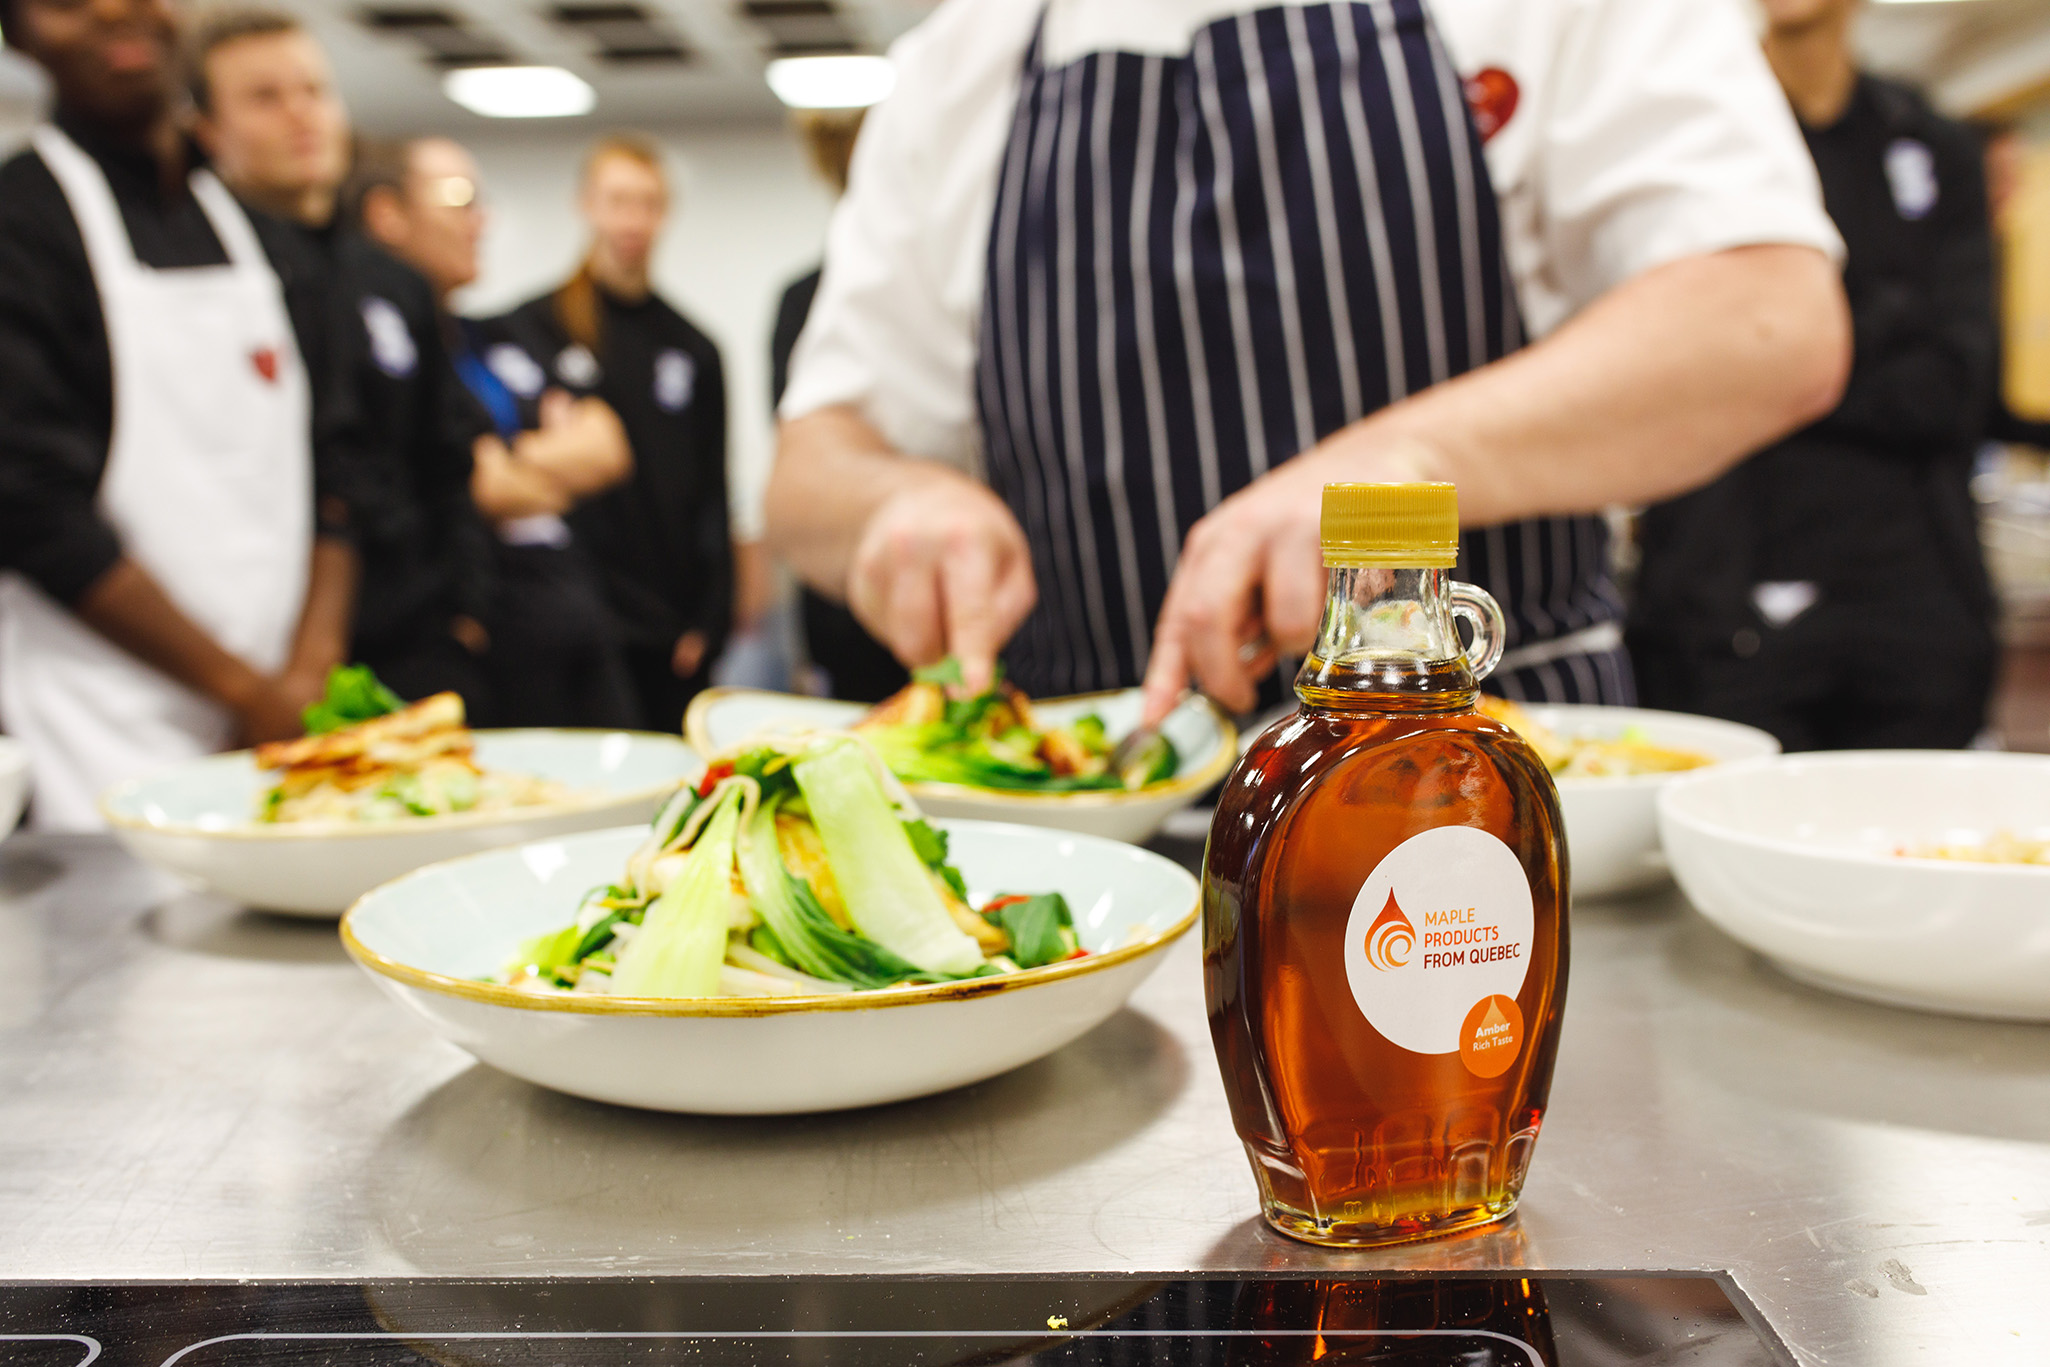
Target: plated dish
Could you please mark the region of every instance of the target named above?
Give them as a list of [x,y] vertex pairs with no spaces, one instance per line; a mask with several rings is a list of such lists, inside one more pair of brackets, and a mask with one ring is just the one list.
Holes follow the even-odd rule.
[[1779,743],[1765,731],[1717,719],[1645,709],[1569,704],[1523,704],[1518,711],[1536,734],[1531,739],[1554,773],[1568,834],[1572,896],[1583,899],[1629,894],[1658,886],[1670,876],[1661,847],[1655,801],[1659,790],[1691,769],[1707,772],[1711,766],[1777,754]]
[[1985,845],[2001,831],[2050,838],[2050,756],[1924,751],[1803,754],[1683,775],[1659,796],[1659,815],[1667,850],[1682,888],[1702,915],[1794,977],[1828,989],[1898,1005],[2011,1019],[2050,1020],[2050,937],[2043,932],[2050,903],[2050,866],[1901,855],[1902,850]]
[[[907,757],[901,740],[877,730],[895,724],[861,704],[744,689],[713,688],[695,698],[685,719],[685,734],[704,754],[723,752],[759,736],[853,729],[869,721],[867,733],[929,815],[1010,821],[1103,835],[1135,843],[1149,838],[1170,815],[1198,798],[1223,777],[1236,757],[1238,737],[1234,724],[1205,699],[1193,696],[1171,713],[1160,729],[1174,765],[1132,789],[1121,779],[1105,783],[1100,772],[1087,784],[1054,782],[1014,789],[961,780],[976,775],[938,767],[955,762],[942,747],[929,747]],[[1108,749],[1138,726],[1141,708],[1139,689],[1027,702],[1033,733],[1089,736]],[[1094,758],[1108,757],[1100,747]]]
[[355,666],[332,671],[325,700],[306,709],[310,734],[299,739],[260,745],[253,754],[257,766],[278,776],[259,802],[256,817],[261,823],[379,823],[468,812],[494,813],[561,802],[573,795],[561,782],[537,775],[480,766],[461,695],[446,691],[407,705],[383,687],[365,667]]
[[974,906],[984,906],[1006,888],[1058,893],[1072,910],[1073,931],[1087,955],[1011,972],[863,990],[770,996],[655,997],[526,990],[499,982],[510,948],[559,930],[587,889],[612,883],[649,840],[647,824],[535,842],[421,869],[367,893],[344,917],[341,934],[350,954],[386,989],[445,1037],[507,1073],[574,1095],[642,1107],[706,1113],[763,1114],[830,1110],[919,1096],[991,1077],[1058,1049],[1113,1014],[1197,919],[1197,886],[1191,874],[1158,855],[1107,839],[1015,825],[934,819]]
[[1027,695],[1000,677],[979,695],[961,694],[959,667],[951,660],[917,674],[909,685],[870,710],[852,728],[872,745],[900,780],[1022,793],[1135,792],[1173,779],[1180,768],[1180,755],[1169,736],[1157,731],[1125,757],[1099,711],[1072,712],[1062,719],[1042,718]]
[[1479,711],[1519,732],[1537,752],[1555,778],[1621,778],[1688,771],[1715,763],[1714,756],[1695,750],[1654,743],[1643,723],[1633,723],[1611,734],[1611,728],[1600,728],[1594,733],[1577,730],[1562,732],[1543,722],[1527,707],[1504,698],[1483,694],[1478,703]]
[[563,730],[483,730],[474,733],[474,760],[484,770],[537,776],[558,785],[566,796],[537,805],[380,821],[263,822],[256,817],[276,779],[247,751],[208,757],[118,785],[101,798],[101,812],[122,843],[144,861],[226,898],[264,910],[333,918],[366,890],[412,869],[472,851],[564,833],[647,820],[680,785],[700,779],[704,763],[681,738],[643,733]]
[[525,940],[494,980],[529,992],[698,999],[822,995],[991,976],[1086,957],[1061,893],[1000,891],[978,908],[970,905],[965,878],[951,862],[947,835],[928,823],[871,749],[859,737],[824,736],[749,747],[713,762],[700,786],[680,790],[657,815],[647,836],[613,879],[585,893],[571,922]]

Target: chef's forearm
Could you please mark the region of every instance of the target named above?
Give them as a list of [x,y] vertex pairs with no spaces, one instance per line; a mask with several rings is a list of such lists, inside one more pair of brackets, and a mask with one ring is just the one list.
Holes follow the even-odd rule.
[[1400,477],[1447,479],[1459,484],[1462,519],[1472,526],[1661,500],[1706,483],[1758,448],[1830,411],[1840,396],[1850,357],[1848,312],[1835,268],[1822,253],[1803,247],[1763,245],[1690,258],[1653,270],[1613,290],[1551,336],[1512,357],[1425,392],[1335,436],[1321,453],[1329,478],[1379,478],[1380,453],[1399,446],[1407,453]]
[[893,494],[922,479],[956,477],[929,462],[909,460],[891,448],[874,426],[850,406],[834,406],[780,423],[777,454],[766,494],[766,540],[769,550],[787,563],[813,588],[844,602],[847,574],[863,531],[872,516]]
[[263,690],[266,681],[256,670],[218,645],[203,629],[189,619],[140,565],[124,556],[90,585],[72,606],[79,617],[111,642],[170,677],[238,712]]
[[354,546],[339,537],[319,537],[314,542],[306,597],[286,673],[323,679],[331,668],[347,661],[356,591],[360,577],[360,562]]

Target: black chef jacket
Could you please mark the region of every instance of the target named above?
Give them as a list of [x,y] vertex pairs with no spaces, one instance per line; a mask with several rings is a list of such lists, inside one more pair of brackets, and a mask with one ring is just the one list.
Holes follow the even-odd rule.
[[428,283],[418,273],[354,231],[333,229],[311,236],[331,268],[336,360],[350,385],[360,420],[350,432],[347,489],[362,566],[351,655],[386,674],[418,674],[419,679],[386,679],[409,696],[450,687],[477,705],[451,636],[451,623],[460,615],[481,620],[489,609],[490,536],[470,497],[473,442],[491,426],[451,367],[444,319]]
[[722,362],[716,345],[679,312],[654,295],[629,304],[601,291],[601,344],[598,356],[572,341],[557,318],[552,293],[530,300],[498,323],[505,336],[518,340],[547,372],[549,384],[606,401],[620,417],[634,455],[633,479],[577,506],[569,518],[580,544],[597,560],[628,651],[668,655],[681,635],[696,629],[707,637],[706,665],[716,658],[731,628],[734,581],[727,486],[727,417]]
[[[62,191],[40,156],[30,149],[0,163],[0,568],[21,571],[58,602],[72,603],[121,557],[118,535],[97,511],[97,494],[108,456],[114,400],[107,333],[84,242]],[[349,526],[346,431],[354,419],[351,402],[335,380],[328,337],[329,301],[319,259],[296,229],[251,210],[253,229],[280,281],[311,388],[317,524],[322,535],[343,534]],[[225,250],[183,179],[167,193],[156,160],[145,152],[113,143],[60,110],[55,121],[103,170],[139,262],[156,270],[226,265]]]
[[[1705,678],[1743,667],[1781,677],[1750,680],[1744,687],[1797,687],[1832,670],[1842,679],[1907,669],[1905,651],[1972,665],[1926,691],[1931,716],[1947,708],[1967,725],[1983,708],[1981,676],[1990,677],[1992,596],[1980,553],[1968,479],[1996,394],[1997,335],[1989,213],[1979,141],[1906,88],[1865,75],[1836,124],[1804,130],[1821,178],[1826,204],[1847,244],[1844,282],[1854,321],[1855,364],[1839,408],[1818,422],[1760,453],[1702,490],[1647,510],[1640,523],[1641,567],[1629,634],[1646,704],[1729,713]],[[1818,605],[1790,621],[1773,622],[1761,611],[1757,585],[1813,584]],[[1887,650],[1864,650],[1885,635]]]

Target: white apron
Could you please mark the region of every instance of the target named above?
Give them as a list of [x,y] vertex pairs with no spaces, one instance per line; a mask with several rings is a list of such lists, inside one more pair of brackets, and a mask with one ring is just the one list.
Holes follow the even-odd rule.
[[[223,647],[260,671],[273,674],[285,664],[305,597],[313,532],[309,386],[281,289],[245,214],[209,171],[194,171],[189,184],[230,259],[226,266],[158,271],[137,262],[111,189],[97,164],[60,130],[38,128],[33,144],[63,190],[84,241],[108,333],[113,385],[112,437],[97,502],[129,557],[151,575],[179,608]],[[161,766],[224,749],[235,736],[230,712],[116,647],[18,574],[0,575],[0,724],[27,748],[33,765],[35,825],[52,831],[97,829],[96,798],[107,786]]]

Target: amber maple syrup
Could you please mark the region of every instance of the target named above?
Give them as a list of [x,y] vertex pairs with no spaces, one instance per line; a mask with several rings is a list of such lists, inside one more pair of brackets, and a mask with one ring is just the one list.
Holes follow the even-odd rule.
[[[1454,491],[1446,485],[1336,485],[1326,489],[1324,527],[1331,590],[1318,644],[1296,682],[1303,708],[1258,737],[1228,781],[1218,804],[1205,857],[1203,896],[1206,987],[1213,1036],[1237,1128],[1253,1165],[1268,1221],[1285,1233],[1323,1244],[1374,1244],[1438,1235],[1495,1221],[1513,1210],[1541,1123],[1557,1046],[1567,960],[1566,859],[1556,791],[1544,764],[1519,736],[1474,711],[1478,681],[1499,657],[1503,633],[1499,609],[1484,592],[1446,578],[1458,545]],[[1475,625],[1474,658],[1459,642],[1455,616]]]

